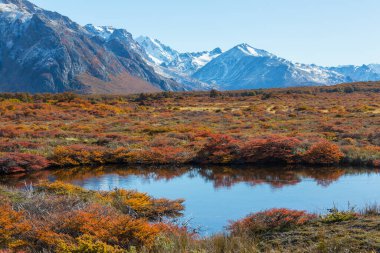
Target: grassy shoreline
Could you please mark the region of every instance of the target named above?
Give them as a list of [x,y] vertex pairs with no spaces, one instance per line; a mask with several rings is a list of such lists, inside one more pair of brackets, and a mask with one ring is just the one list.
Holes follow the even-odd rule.
[[358,213],[354,210],[342,211],[332,209],[329,214],[320,216],[300,211],[285,209],[274,209],[252,214],[241,220],[231,223],[225,233],[202,238],[185,227],[180,227],[171,222],[172,218],[180,217],[183,210],[182,200],[154,199],[138,192],[117,190],[106,192],[88,191],[76,186],[57,182],[53,183],[42,183],[32,188],[18,189],[0,186],[0,208],[1,212],[0,223],[0,249],[4,252],[104,252],[155,252],[159,253],[182,252],[208,252],[212,253],[235,252],[378,252],[380,248],[380,208],[373,205]]

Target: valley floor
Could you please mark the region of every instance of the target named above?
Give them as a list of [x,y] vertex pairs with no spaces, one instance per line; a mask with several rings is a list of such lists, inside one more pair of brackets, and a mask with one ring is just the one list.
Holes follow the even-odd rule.
[[[125,96],[80,96],[68,93],[55,95],[0,94],[0,173],[22,173],[54,167],[61,168],[73,166],[105,164],[178,164],[194,163],[213,164],[265,164],[270,163],[319,165],[315,169],[324,170],[322,165],[345,164],[380,167],[380,83],[360,83],[326,87],[224,92],[162,93]],[[380,252],[380,212],[377,205],[362,211],[353,210],[343,211],[332,209],[329,214],[321,216],[289,209],[274,209],[252,214],[241,220],[228,224],[225,233],[203,239],[189,228],[177,225],[172,221],[182,216],[184,208],[182,200],[155,199],[145,194],[127,190],[91,191],[57,181],[53,183],[42,182],[20,189],[0,186],[0,252],[187,252],[216,252]]]
[[61,167],[115,163],[120,164],[182,164],[189,163],[222,164],[269,163],[327,165],[340,163],[353,165],[380,166],[380,83],[359,83],[325,87],[293,88],[285,89],[220,92],[159,93],[124,96],[80,96],[68,93],[54,95],[0,94],[0,173],[24,172],[52,167]]

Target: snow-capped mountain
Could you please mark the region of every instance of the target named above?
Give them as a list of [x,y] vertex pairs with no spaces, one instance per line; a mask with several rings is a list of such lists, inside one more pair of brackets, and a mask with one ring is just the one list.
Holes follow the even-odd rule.
[[380,65],[372,64],[370,65],[365,65],[359,66],[349,65],[334,67],[329,67],[328,69],[339,73],[348,77],[351,81],[355,82],[360,81],[371,81],[380,80]]
[[145,55],[141,55],[156,71],[167,78],[171,78],[183,84],[187,90],[202,90],[214,88],[225,90],[259,88],[323,85],[331,85],[346,82],[361,81],[380,80],[380,65],[366,65],[359,67],[353,66],[325,67],[314,65],[295,63],[279,57],[261,49],[257,49],[247,44],[242,44],[238,45],[224,53],[219,47],[211,51],[207,51],[195,53],[181,53],[157,40],[143,36],[136,39],[139,44],[145,51]]
[[212,83],[224,90],[239,89],[264,88],[315,85],[327,85],[345,82],[350,80],[344,75],[336,72],[319,66],[294,63],[274,55],[264,50],[254,48],[247,44],[241,44],[222,54],[194,73],[192,77],[206,83]]
[[25,0],[0,0],[0,92],[55,92],[74,91],[84,93],[122,93],[167,90],[185,90],[182,86],[172,80],[159,76],[142,58],[139,50],[143,51],[126,30],[106,28],[89,31],[89,27],[85,28],[58,13],[44,10]]
[[146,52],[148,56],[147,60],[155,64],[175,71],[178,73],[189,76],[199,69],[204,66],[213,59],[219,56],[222,52],[221,48],[217,48],[211,51],[196,52],[190,53],[181,53],[174,49],[160,42],[159,40],[150,38],[145,36],[142,36],[135,39]]
[[171,78],[182,84],[188,90],[209,90],[215,86],[200,81],[191,77],[192,74],[204,66],[213,59],[219,56],[223,52],[219,47],[211,51],[196,52],[188,53],[182,53],[160,42],[159,40],[144,36],[140,36],[136,40],[145,51],[146,55],[142,55],[149,64],[154,67],[157,72],[166,77]]

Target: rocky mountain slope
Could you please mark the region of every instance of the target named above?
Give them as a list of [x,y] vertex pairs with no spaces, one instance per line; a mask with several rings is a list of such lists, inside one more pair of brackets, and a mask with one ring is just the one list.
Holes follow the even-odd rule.
[[0,92],[56,92],[72,91],[83,93],[114,93],[147,92],[162,90],[184,90],[181,86],[172,80],[160,76],[142,59],[139,46],[134,41],[131,34],[124,30],[109,30],[109,36],[106,40],[58,13],[44,10],[25,0],[0,0]]

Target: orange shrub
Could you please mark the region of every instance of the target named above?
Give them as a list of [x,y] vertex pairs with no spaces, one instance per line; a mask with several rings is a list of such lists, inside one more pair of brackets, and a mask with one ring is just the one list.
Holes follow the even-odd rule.
[[132,246],[144,246],[149,247],[153,245],[156,236],[158,235],[159,231],[156,227],[141,219],[134,219],[130,216],[116,213],[113,209],[98,205],[92,205],[84,210],[76,211],[72,213],[64,219],[62,226],[57,230],[75,237],[85,235],[89,235],[110,245],[115,245],[126,249]]
[[132,215],[143,218],[146,218],[152,221],[156,221],[166,217],[167,218],[176,218],[182,216],[182,211],[184,210],[184,206],[182,204],[185,200],[178,200],[172,201],[165,199],[154,199],[146,194],[134,191],[130,191],[118,189],[114,191],[107,193],[103,196],[117,209],[123,212],[123,213]]
[[54,149],[54,153],[51,159],[57,166],[73,166],[93,164],[100,164],[104,163],[104,150],[100,147],[81,145],[72,145],[70,146],[59,146]]
[[23,247],[28,243],[23,240],[23,233],[31,229],[31,227],[28,223],[23,217],[23,213],[14,211],[9,204],[5,203],[1,203],[0,206],[1,213],[0,218],[0,249],[2,248],[15,249]]
[[263,233],[270,231],[284,231],[290,229],[294,227],[303,225],[317,218],[317,215],[309,214],[304,211],[300,211],[285,209],[272,209],[270,210],[256,213],[252,214],[245,218],[239,221],[231,223],[228,229],[230,230],[232,234],[237,235],[245,234],[252,235]]
[[344,155],[338,146],[330,142],[326,141],[322,141],[320,142],[315,144],[303,155],[303,159],[305,163],[312,164],[336,164],[340,162]]

